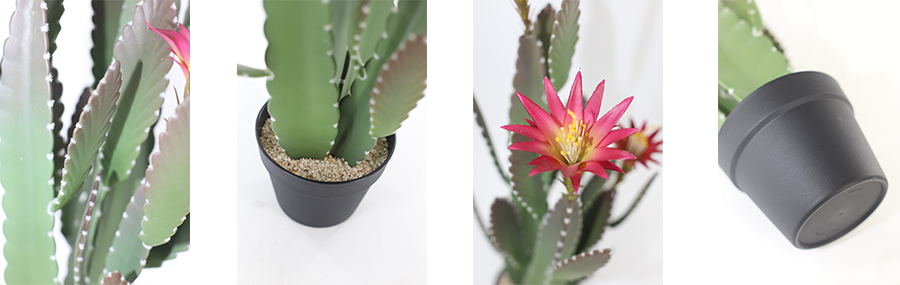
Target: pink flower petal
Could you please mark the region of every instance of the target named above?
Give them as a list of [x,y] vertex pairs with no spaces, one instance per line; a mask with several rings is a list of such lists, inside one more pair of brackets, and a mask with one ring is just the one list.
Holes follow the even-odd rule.
[[534,141],[547,142],[547,138],[544,135],[538,128],[530,126],[522,125],[507,125],[505,126],[501,126],[502,129],[516,133],[524,136]]
[[[583,101],[582,82],[582,78],[581,73],[579,70],[575,78],[572,86],[570,92],[567,104],[566,109],[573,112],[575,115],[577,120],[583,120]],[[571,116],[566,116],[566,120],[564,121],[563,125],[569,125],[572,120]]]
[[616,124],[623,115],[632,101],[633,101],[633,97],[628,97],[614,107],[600,118],[595,125],[592,126],[590,130],[592,137],[597,138],[602,138],[606,136],[609,132]]
[[588,129],[595,123],[598,118],[601,106],[601,103],[605,88],[605,80],[602,80],[598,85],[592,94],[590,98],[587,103],[586,109],[584,111],[584,117],[586,118]]
[[624,159],[633,159],[636,157],[627,151],[615,148],[601,148],[597,149],[586,156],[582,161],[604,161]]
[[539,106],[525,96],[517,92],[517,96],[523,104],[526,110],[533,120],[537,128],[541,130],[548,138],[559,136],[559,132],[560,124],[547,113]]
[[[600,162],[593,161],[584,163],[582,169],[585,171],[593,173],[598,176],[605,179],[608,179],[608,176],[604,167]],[[606,178],[603,177],[606,176]]]
[[543,142],[533,141],[524,141],[515,143],[509,146],[508,149],[513,150],[526,151],[555,157],[559,154],[554,155],[553,148],[548,144]]
[[618,129],[610,131],[596,147],[605,147],[613,143],[629,136],[634,133],[638,131],[638,129],[630,128],[624,129]]
[[528,163],[527,165],[537,165],[541,163],[543,163],[547,161],[552,161],[556,162],[557,165],[559,161],[557,158],[551,156],[543,155],[542,155]]
[[555,118],[558,122],[563,122],[567,116],[567,111],[560,101],[559,97],[552,84],[548,77],[544,77],[545,92],[551,116]]
[[556,159],[548,156],[540,156],[528,165],[536,165],[529,174],[529,177],[539,173],[556,170],[560,169],[560,165]]
[[183,34],[178,32],[163,29],[159,30],[153,27],[145,21],[146,25],[164,39],[172,48],[177,57],[187,64],[189,66],[190,61],[189,58],[190,50],[190,46],[189,39],[183,36]]
[[602,162],[598,162],[606,169],[616,171],[624,174],[624,172],[620,167],[613,163],[609,161],[600,161]]
[[179,23],[179,33],[185,38],[189,41],[190,39],[190,32],[183,24]]

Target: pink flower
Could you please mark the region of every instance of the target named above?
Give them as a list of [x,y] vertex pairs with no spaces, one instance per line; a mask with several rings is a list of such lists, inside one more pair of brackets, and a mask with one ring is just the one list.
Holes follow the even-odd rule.
[[607,179],[606,169],[624,172],[611,161],[621,159],[635,159],[634,155],[624,150],[607,147],[613,143],[627,137],[638,130],[631,128],[613,129],[634,98],[628,97],[598,119],[605,82],[599,84],[588,101],[587,106],[583,107],[581,72],[577,72],[567,105],[563,106],[549,79],[545,78],[545,89],[550,112],[546,111],[526,97],[517,93],[518,97],[525,107],[532,120],[526,119],[529,125],[509,125],[501,127],[529,138],[532,140],[511,144],[508,149],[539,153],[539,157],[528,164],[535,166],[530,175],[558,169],[567,180],[567,188],[577,194],[582,174],[586,171]]
[[172,58],[176,63],[180,65],[185,76],[187,83],[185,88],[189,94],[190,90],[190,31],[184,26],[180,24],[178,32],[164,29],[158,30],[145,22],[149,28],[166,40],[170,47],[169,50],[175,54],[176,58]]
[[[660,163],[650,156],[655,153],[660,153],[663,151],[659,148],[663,140],[653,141],[659,130],[660,129],[653,127],[647,128],[646,122],[641,125],[638,131],[631,135],[622,139],[616,143],[616,147],[629,152],[637,157],[634,159],[624,161],[624,166],[627,170],[631,168],[638,162],[645,167],[647,167],[649,162]],[[633,129],[637,127],[636,123],[632,121],[631,126]]]

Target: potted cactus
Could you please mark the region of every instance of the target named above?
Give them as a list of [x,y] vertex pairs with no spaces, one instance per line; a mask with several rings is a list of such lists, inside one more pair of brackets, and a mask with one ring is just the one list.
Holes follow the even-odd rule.
[[[156,124],[164,98],[160,95],[169,84],[166,75],[173,66],[169,48],[176,53],[188,71],[188,29],[176,26],[178,8],[172,0],[148,0],[126,6],[120,1],[97,1],[90,3],[94,9],[93,57],[96,86],[86,86],[75,108],[67,138],[62,136],[62,87],[53,64],[56,37],[60,31],[59,20],[64,10],[62,1],[17,0],[0,65],[0,165],[0,184],[5,191],[2,198],[4,246],[3,255],[7,263],[4,274],[5,284],[97,284],[107,277],[111,281],[132,282],[145,267],[157,267],[189,247],[189,211],[190,203],[189,175],[190,97],[187,89],[171,117],[167,118],[165,131],[157,139],[149,132]],[[56,212],[61,212],[61,233],[73,250],[67,259],[57,260],[54,225]],[[58,277],[60,265],[69,267],[63,281]]]
[[762,19],[754,1],[719,1],[718,44],[719,50],[718,89],[719,129],[718,138],[719,164],[737,188],[745,192],[794,246],[802,249],[815,248],[829,243],[848,233],[873,213],[885,196],[887,188],[886,177],[855,118],[849,101],[835,79],[823,73],[807,71],[792,73],[779,45],[762,23]]
[[[587,101],[583,96],[581,71],[576,74],[565,106],[556,92],[567,81],[578,36],[579,0],[563,0],[558,11],[549,4],[532,20],[528,0],[516,0],[516,7],[526,29],[520,38],[509,124],[502,128],[511,132],[509,148],[509,169],[505,172],[497,158],[481,108],[473,101],[475,120],[481,128],[500,177],[511,187],[510,196],[495,199],[491,207],[489,224],[483,223],[476,204],[474,208],[476,220],[493,246],[503,257],[505,267],[498,278],[497,284],[562,284],[577,283],[606,264],[611,257],[611,249],[593,249],[607,228],[619,226],[637,205],[657,175],[652,175],[622,217],[612,218],[611,211],[618,185],[637,167],[647,167],[656,160],[651,155],[661,152],[661,140],[656,140],[658,129],[633,123],[627,128],[617,123],[633,100],[630,96],[601,116],[600,107],[606,81],[599,83]],[[560,181],[567,189],[552,207],[547,199],[554,180]],[[587,172],[593,173],[583,186],[581,182]]]
[[426,2],[411,0],[397,2],[381,0],[365,1],[268,1],[263,1],[266,13],[265,34],[269,42],[265,57],[267,66],[265,71],[238,65],[237,74],[255,77],[267,77],[267,88],[270,98],[260,111],[254,130],[257,137],[260,156],[270,175],[280,206],[289,217],[302,224],[315,227],[325,227],[339,224],[351,216],[369,188],[380,176],[389,160],[396,144],[395,132],[424,93],[426,76]]

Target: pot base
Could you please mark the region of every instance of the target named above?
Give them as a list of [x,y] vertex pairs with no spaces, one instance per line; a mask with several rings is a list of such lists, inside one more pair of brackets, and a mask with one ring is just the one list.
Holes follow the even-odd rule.
[[847,188],[824,203],[814,211],[801,227],[797,235],[796,243],[802,248],[814,248],[828,243],[844,235],[856,227],[872,213],[883,198],[886,192],[885,182],[877,179],[872,179]]
[[278,202],[285,214],[298,223],[313,227],[327,227],[336,225],[345,221],[352,215],[371,186],[378,180],[388,164],[396,146],[395,135],[387,136],[388,150],[387,157],[383,163],[370,173],[356,179],[342,182],[323,182],[307,179],[290,172],[279,165],[266,153],[259,138],[261,129],[268,118],[267,105],[263,105],[257,118],[254,132],[256,133],[259,153],[263,164],[269,173]]

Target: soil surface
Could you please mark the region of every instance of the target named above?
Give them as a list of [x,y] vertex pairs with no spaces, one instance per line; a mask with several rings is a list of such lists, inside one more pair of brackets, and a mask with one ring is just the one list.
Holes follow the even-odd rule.
[[385,138],[379,138],[375,146],[367,155],[364,160],[352,168],[343,158],[334,158],[330,154],[323,159],[311,159],[307,158],[295,159],[290,158],[278,143],[271,126],[272,121],[270,117],[266,122],[261,131],[260,140],[263,147],[269,156],[278,164],[283,168],[299,176],[316,181],[327,182],[339,182],[351,180],[364,176],[378,168],[386,159],[388,155],[388,144]]

